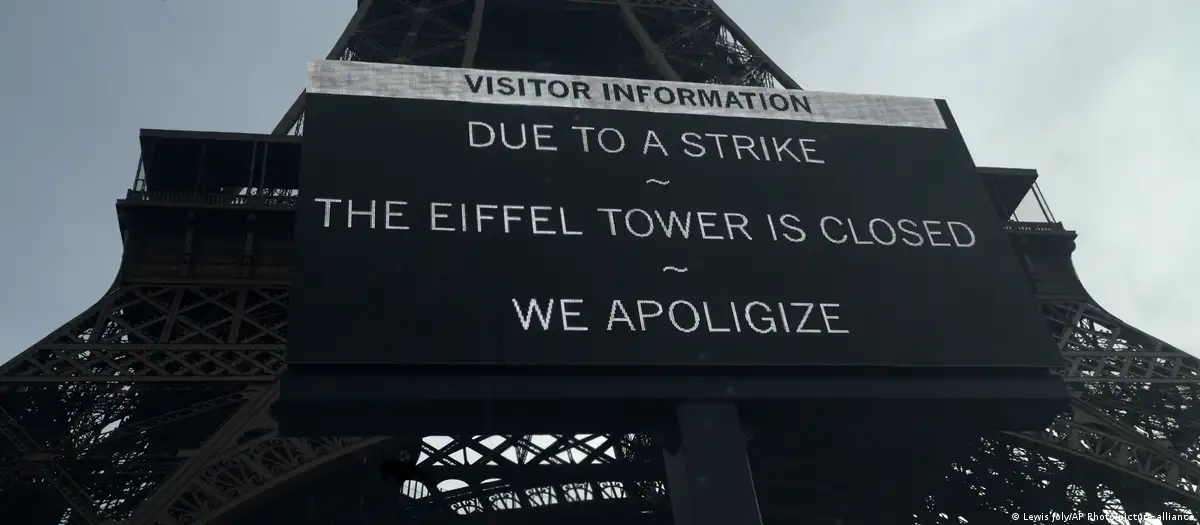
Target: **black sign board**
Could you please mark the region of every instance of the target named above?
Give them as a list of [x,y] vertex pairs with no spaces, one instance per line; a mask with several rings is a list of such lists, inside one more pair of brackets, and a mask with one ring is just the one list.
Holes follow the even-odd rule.
[[1060,358],[960,135],[941,101],[404,66],[316,62],[307,99],[288,362],[292,363],[414,364],[973,367],[1053,367]]

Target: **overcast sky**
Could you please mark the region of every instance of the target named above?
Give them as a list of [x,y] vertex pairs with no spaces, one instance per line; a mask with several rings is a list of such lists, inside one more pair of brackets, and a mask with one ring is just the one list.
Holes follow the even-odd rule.
[[[1080,234],[1074,261],[1086,286],[1101,305],[1128,322],[1185,350],[1200,351],[1200,204],[1200,99],[1192,92],[1200,82],[1200,0],[724,0],[721,6],[786,70],[807,89],[947,98],[978,164],[1039,169],[1043,189],[1059,219]],[[9,358],[94,303],[112,282],[121,250],[113,203],[133,181],[139,128],[268,132],[304,85],[307,60],[324,57],[354,11],[354,0],[22,0],[0,6],[0,332],[0,360]]]

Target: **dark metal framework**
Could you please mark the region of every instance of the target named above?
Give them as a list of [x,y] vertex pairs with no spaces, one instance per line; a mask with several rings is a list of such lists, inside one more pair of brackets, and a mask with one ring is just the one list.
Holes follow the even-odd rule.
[[[291,218],[297,186],[280,178],[293,137],[245,136],[253,146],[238,184],[212,174],[227,173],[217,136],[204,146],[186,183],[160,184],[147,173],[166,170],[161,160],[173,154],[143,134],[143,166],[133,189],[118,204],[126,258],[111,290],[80,315],[0,367],[0,522],[27,524],[357,523],[346,512],[365,512],[363,495],[384,491],[378,500],[392,502],[379,513],[421,518],[421,522],[611,523],[618,520],[662,523],[666,508],[659,443],[638,435],[510,436],[428,436],[421,438],[280,438],[270,412],[287,340]],[[1033,273],[1045,315],[1066,361],[1062,373],[1077,396],[1070,409],[1043,431],[992,435],[961,456],[912,517],[903,513],[873,523],[1000,523],[1014,512],[1200,513],[1200,399],[1200,361],[1128,325],[1096,305],[1076,279],[1070,260],[1075,235],[1055,222],[1009,222],[1007,227]],[[364,0],[328,58],[798,87],[712,2],[700,0]],[[419,449],[419,474],[391,492],[380,488],[375,464]],[[853,523],[844,516],[817,516],[785,497],[763,506],[765,523]],[[804,477],[785,457],[767,457],[750,442],[755,474]],[[274,130],[277,136],[303,133],[303,95]],[[590,32],[611,40],[576,45],[553,38]],[[800,480],[792,493],[821,498],[820,487],[805,487]],[[1014,170],[993,170],[996,181]]]
[[[509,70],[519,70],[741,85],[778,86],[796,90],[801,87],[771,60],[712,0],[360,0],[358,11],[325,59]],[[302,93],[274,129],[274,134],[302,134],[304,98]]]

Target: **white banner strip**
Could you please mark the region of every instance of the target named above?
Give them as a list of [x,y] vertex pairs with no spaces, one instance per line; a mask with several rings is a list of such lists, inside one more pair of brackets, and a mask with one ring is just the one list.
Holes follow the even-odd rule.
[[511,72],[343,61],[314,61],[309,64],[308,93],[497,104],[691,114],[729,117],[775,119],[831,123],[945,129],[946,125],[934,99],[818,92],[767,88],[535,73]]

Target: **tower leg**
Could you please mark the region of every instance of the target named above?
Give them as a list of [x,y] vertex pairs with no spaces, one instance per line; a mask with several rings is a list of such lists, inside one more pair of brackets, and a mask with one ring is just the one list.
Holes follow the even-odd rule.
[[746,450],[746,440],[739,421],[736,403],[731,402],[682,402],[675,407],[680,440],[678,450],[664,452],[669,494],[676,525],[761,525],[762,521]]

